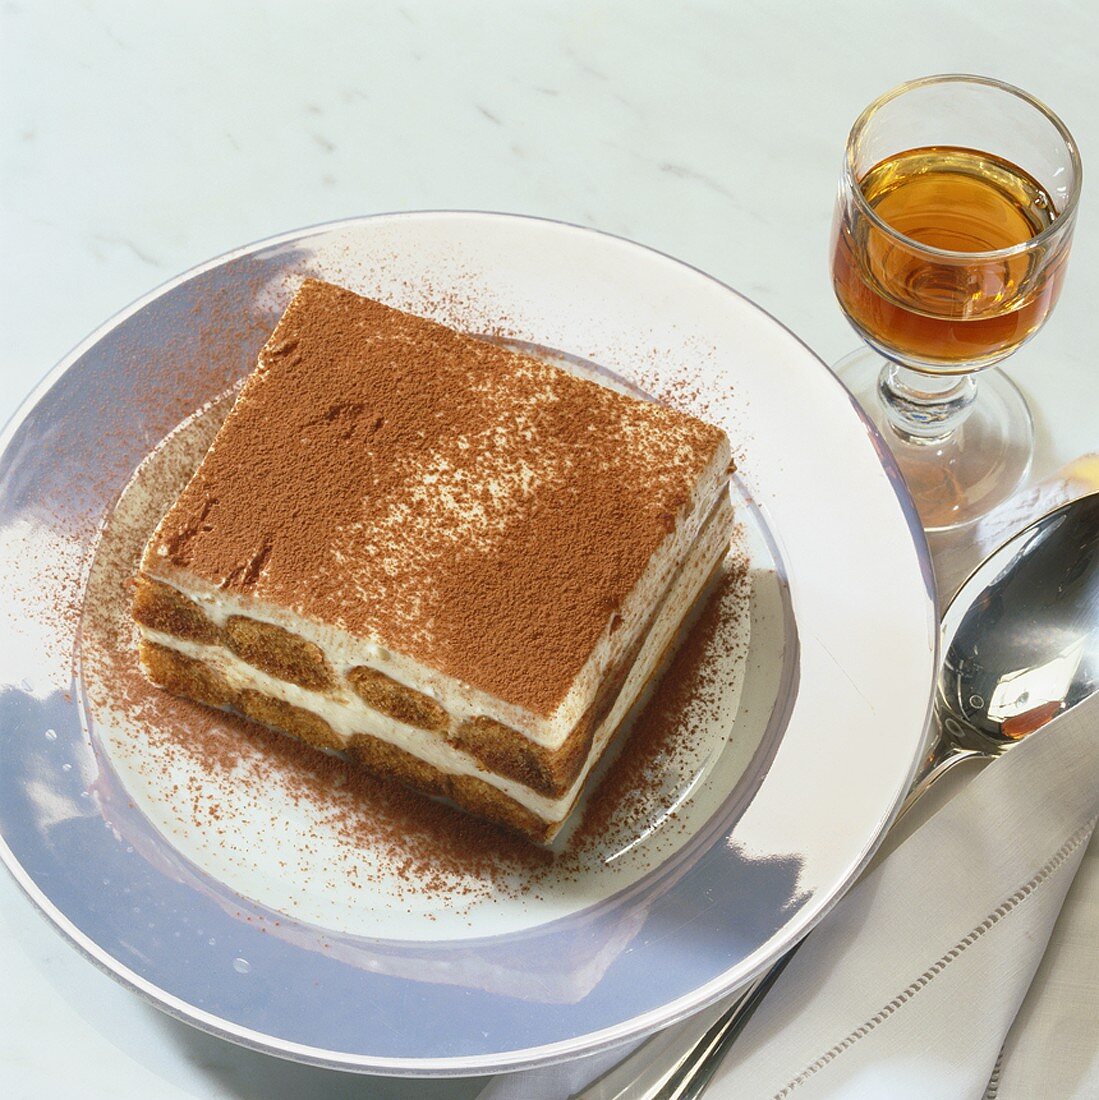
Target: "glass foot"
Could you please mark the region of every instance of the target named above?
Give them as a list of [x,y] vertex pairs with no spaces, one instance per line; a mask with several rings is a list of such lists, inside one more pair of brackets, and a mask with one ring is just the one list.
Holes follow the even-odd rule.
[[879,430],[898,462],[927,532],[952,529],[976,521],[1012,493],[1029,472],[1034,448],[1034,427],[1027,404],[1019,390],[1000,369],[983,369],[977,377],[977,397],[964,422],[950,434],[941,440],[915,440],[901,435],[890,422],[878,391],[879,378],[886,361],[868,347],[847,355],[832,368]]

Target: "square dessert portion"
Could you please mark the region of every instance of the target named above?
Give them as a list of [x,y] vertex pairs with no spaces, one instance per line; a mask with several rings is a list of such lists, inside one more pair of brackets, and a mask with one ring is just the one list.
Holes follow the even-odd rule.
[[511,828],[538,842],[550,841],[572,809],[590,770],[656,670],[684,618],[728,548],[732,519],[729,442],[724,432],[701,421],[320,281],[307,280],[289,305],[204,460],[151,538],[143,556],[134,602],[143,666],[157,685],[208,704],[231,709]]

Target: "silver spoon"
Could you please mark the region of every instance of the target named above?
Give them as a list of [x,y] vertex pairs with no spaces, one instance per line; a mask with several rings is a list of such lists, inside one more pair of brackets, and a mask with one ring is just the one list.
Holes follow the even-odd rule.
[[[943,663],[939,676],[932,730],[936,734],[915,781],[901,806],[894,824],[948,771],[961,762],[993,758],[1099,688],[1099,492],[1066,504],[1026,527],[987,558],[960,587],[944,613],[941,626]],[[638,1050],[571,1100],[698,1100],[728,1050],[796,951],[798,944],[750,984],[739,1000],[717,1019],[694,1046],[673,1056]]]

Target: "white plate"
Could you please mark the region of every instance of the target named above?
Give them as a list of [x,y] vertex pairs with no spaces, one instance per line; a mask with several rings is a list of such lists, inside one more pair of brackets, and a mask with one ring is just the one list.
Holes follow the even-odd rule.
[[[683,1017],[751,977],[816,922],[864,865],[908,784],[920,752],[936,664],[937,634],[929,558],[915,514],[886,450],[825,366],[769,316],[716,281],[666,257],[617,238],[558,223],[495,214],[429,213],[370,217],[283,236],[234,252],[166,285],[109,322],[56,368],[6,430],[0,462],[0,543],[6,590],[0,669],[0,830],[5,860],[31,897],[79,947],[120,979],[181,1018],[237,1041],[300,1060],[382,1073],[467,1074],[543,1063],[615,1044]],[[395,874],[391,846],[347,834],[230,722],[214,727],[237,754],[234,770],[212,770],[180,748],[194,711],[158,712],[169,737],[145,737],[129,710],[111,704],[113,654],[129,652],[129,627],[116,593],[165,497],[163,468],[185,477],[295,285],[308,272],[462,328],[562,352],[577,370],[592,362],[621,381],[725,424],[740,453],[738,487],[750,602],[732,597],[707,655],[716,685],[629,830],[613,829],[573,860],[533,872],[518,863],[502,874],[444,867],[428,890],[423,875]]]

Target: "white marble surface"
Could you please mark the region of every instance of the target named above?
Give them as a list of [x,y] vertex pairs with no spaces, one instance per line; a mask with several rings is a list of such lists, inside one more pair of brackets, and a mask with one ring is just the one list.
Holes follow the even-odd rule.
[[[828,288],[825,255],[836,173],[846,129],[866,101],[903,78],[945,70],[984,72],[1023,85],[1054,105],[1077,135],[1087,164],[1099,146],[1099,9],[1088,0],[1035,7],[1019,0],[972,5],[932,0],[898,14],[880,0],[838,3],[525,2],[506,0],[409,0],[405,4],[142,2],[5,2],[0,5],[1,320],[6,347],[0,362],[0,421],[64,352],[107,316],[168,277],[235,245],[286,229],[364,212],[440,207],[512,210],[593,225],[658,247],[711,272],[757,300],[831,361],[855,344]],[[306,1070],[230,1047],[163,1017],[76,957],[2,876],[0,883],[0,1095],[104,1097],[465,1097],[474,1085],[402,1086]],[[1092,332],[1099,287],[1099,224],[1087,188],[1062,304],[1045,332],[1010,365],[1037,414],[1039,476],[1099,444],[1099,377]]]

